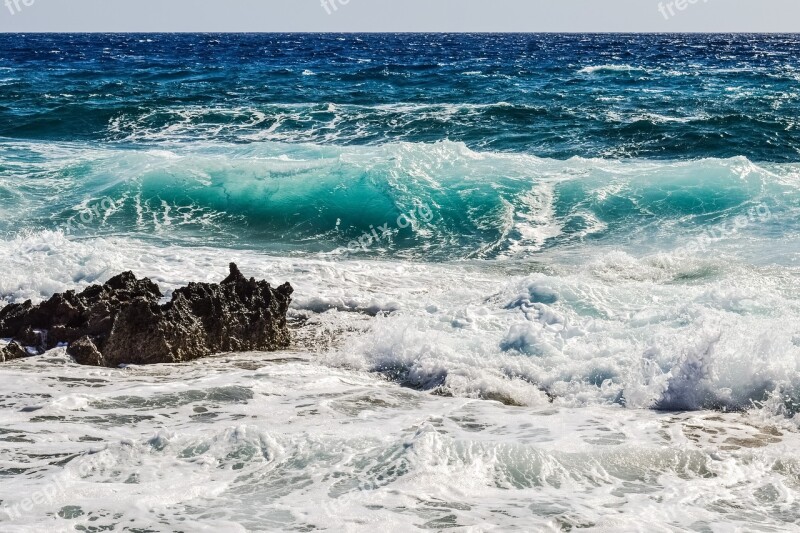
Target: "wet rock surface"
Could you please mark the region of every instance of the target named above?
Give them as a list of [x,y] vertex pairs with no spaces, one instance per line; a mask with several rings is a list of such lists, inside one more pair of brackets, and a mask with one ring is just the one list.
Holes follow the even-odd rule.
[[217,353],[244,351],[271,351],[287,347],[290,341],[286,318],[293,288],[287,283],[273,289],[268,282],[245,278],[232,262],[229,276],[219,284],[195,283],[174,291],[170,302],[159,304],[162,295],[158,286],[148,279],[137,279],[132,272],[125,272],[100,285],[91,286],[80,293],[73,291],[57,294],[37,306],[29,302],[9,305],[0,310],[0,336],[13,341],[0,349],[0,361],[8,361],[43,352],[61,345],[67,345],[67,351],[79,364],[112,367],[122,364],[148,364],[184,362]]

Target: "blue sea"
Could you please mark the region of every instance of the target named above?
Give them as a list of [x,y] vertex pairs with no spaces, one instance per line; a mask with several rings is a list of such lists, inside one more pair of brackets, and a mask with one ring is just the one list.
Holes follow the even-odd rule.
[[84,288],[127,270],[156,281],[166,294],[190,281],[221,281],[233,260],[246,275],[296,287],[290,317],[294,342],[289,351],[224,355],[181,365],[103,369],[77,366],[62,349],[0,366],[0,531],[530,531],[800,531],[800,93],[800,35],[471,34],[0,34],[0,305]]

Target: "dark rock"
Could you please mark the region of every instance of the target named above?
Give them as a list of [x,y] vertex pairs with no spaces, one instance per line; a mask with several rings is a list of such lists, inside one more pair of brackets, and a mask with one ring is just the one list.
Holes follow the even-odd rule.
[[79,364],[93,366],[107,366],[105,359],[89,336],[84,336],[68,346],[68,352],[75,360]]
[[27,357],[30,355],[24,347],[18,343],[13,341],[0,349],[0,362],[4,362],[22,358]]
[[36,307],[29,301],[22,304],[12,304],[0,310],[0,337],[11,338],[41,350],[51,349],[61,344],[68,344],[67,350],[79,363],[97,366],[117,366],[121,364],[145,364],[182,362],[221,352],[274,350],[287,347],[290,341],[286,317],[293,290],[288,283],[273,289],[268,282],[245,278],[232,262],[229,276],[220,284],[195,283],[174,292],[170,302],[159,306],[160,289],[148,279],[139,280],[130,272],[120,274],[104,284],[90,287],[78,294],[72,291],[56,295]]
[[37,349],[37,351],[43,351],[42,349],[46,344],[46,334],[45,332],[26,327],[22,331],[17,337],[16,340],[23,345],[33,347]]
[[[145,298],[157,303],[161,295],[158,287],[148,279],[139,280],[129,271],[110,279],[104,286],[96,285],[89,287],[79,294],[72,291],[56,294],[46,301],[34,307],[29,300],[22,304],[11,304],[0,310],[0,338],[13,338],[23,344],[51,349],[61,344],[74,342],[84,335],[95,336],[103,336],[109,333],[115,317],[122,305],[138,298]],[[39,340],[42,344],[36,345],[32,335],[33,330],[46,332]]]

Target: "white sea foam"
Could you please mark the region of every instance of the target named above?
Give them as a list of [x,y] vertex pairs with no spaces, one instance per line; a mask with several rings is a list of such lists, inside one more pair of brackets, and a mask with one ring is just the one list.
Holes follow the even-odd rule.
[[[152,231],[154,223],[166,236],[178,219],[170,205],[142,205],[140,219],[149,239],[115,235],[76,238],[57,231],[29,231],[0,241],[0,298],[5,302],[38,301],[56,292],[83,288],[129,269],[158,283],[166,293],[191,281],[220,281],[232,260],[249,276],[293,284],[293,349],[275,354],[224,355],[185,365],[116,369],[79,368],[62,350],[0,366],[0,472],[9,481],[0,485],[2,531],[66,530],[75,526],[159,528],[179,522],[188,530],[374,529],[405,530],[408,526],[511,530],[523,523],[530,529],[644,530],[653,525],[670,529],[781,528],[794,520],[799,483],[800,285],[796,264],[800,251],[789,239],[777,250],[769,224],[791,227],[783,218],[759,223],[760,232],[734,231],[708,242],[707,250],[687,248],[669,221],[689,227],[698,216],[670,203],[702,169],[700,201],[719,202],[715,190],[738,191],[746,201],[797,187],[795,167],[761,166],[742,158],[684,163],[571,159],[565,162],[476,152],[456,143],[331,150],[333,163],[306,156],[320,147],[241,149],[227,155],[244,167],[291,175],[328,164],[360,166],[390,159],[387,183],[403,193],[411,181],[426,191],[447,190],[449,176],[458,176],[467,194],[503,167],[493,187],[508,187],[506,209],[474,220],[491,228],[500,221],[511,247],[496,260],[404,261],[399,258],[324,260],[325,255],[277,256],[241,249],[180,245]],[[198,155],[175,149],[116,157],[113,151],[92,152],[93,160],[111,161],[121,169],[162,168],[165,175],[186,171],[205,188],[225,164],[211,149]],[[661,224],[651,229],[627,224],[624,239],[585,243],[608,227],[596,205],[621,205],[649,214]],[[555,201],[562,184],[580,184],[586,192],[566,213]],[[660,236],[658,249],[650,249],[636,231],[651,231]],[[572,225],[575,237],[554,248],[547,245]],[[255,186],[245,178],[228,182],[231,189]],[[715,218],[725,222],[726,207],[716,207]]]
[[[664,254],[638,258],[619,251],[591,261],[553,252],[544,273],[530,274],[537,265],[480,263],[427,265],[386,262],[336,262],[273,258],[250,252],[202,248],[161,248],[120,238],[70,240],[58,233],[43,233],[2,242],[0,294],[8,302],[43,298],[54,292],[84,287],[126,269],[153,279],[167,291],[190,281],[209,281],[223,278],[228,260],[235,259],[245,272],[277,282],[290,281],[296,286],[294,313],[330,313],[330,329],[341,332],[333,348],[319,354],[327,364],[380,373],[414,386],[472,397],[506,397],[510,403],[537,405],[549,394],[561,405],[612,404],[619,401],[635,409],[674,405],[677,393],[688,410],[723,406],[738,410],[766,400],[772,391],[797,396],[800,349],[792,340],[800,333],[796,301],[800,288],[794,277],[776,277],[776,268],[747,266],[728,256],[709,259],[681,256],[679,261],[664,260]],[[685,395],[679,387],[708,390],[700,396]],[[362,327],[363,315],[374,316],[366,330]],[[703,385],[678,385],[690,378]],[[775,323],[788,323],[776,332]]]
[[640,67],[623,64],[608,64],[606,65],[602,65],[586,66],[579,70],[579,73],[592,74],[600,72],[631,72],[638,71],[647,72],[647,69]]
[[643,530],[657,524],[676,529],[697,529],[703,524],[732,528],[781,527],[792,520],[800,462],[793,452],[800,443],[795,432],[755,417],[721,413],[667,414],[613,407],[557,408],[549,405],[521,408],[458,397],[448,398],[402,388],[368,374],[330,368],[298,352],[291,361],[282,355],[246,354],[213,358],[187,365],[98,371],[72,365],[56,354],[3,367],[3,382],[15,381],[17,392],[3,390],[3,467],[8,483],[0,484],[0,512],[4,532],[65,531],[80,526],[111,528],[121,525],[157,530],[180,521],[182,529],[239,531],[309,529],[372,531],[377,523],[386,531],[403,531],[415,526],[505,531],[518,529],[557,530],[567,528]]

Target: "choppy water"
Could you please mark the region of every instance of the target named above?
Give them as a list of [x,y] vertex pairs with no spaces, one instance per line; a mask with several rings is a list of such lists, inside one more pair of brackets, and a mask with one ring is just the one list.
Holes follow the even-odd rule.
[[292,317],[296,347],[285,353],[224,356],[186,365],[108,370],[77,367],[59,350],[0,369],[0,531],[341,530],[408,529],[710,531],[799,529],[800,277],[797,263],[800,201],[800,40],[795,36],[78,35],[3,35],[0,42],[0,296],[8,303],[87,286],[129,269],[169,290],[191,281],[220,281],[232,259],[247,274],[296,286]]

